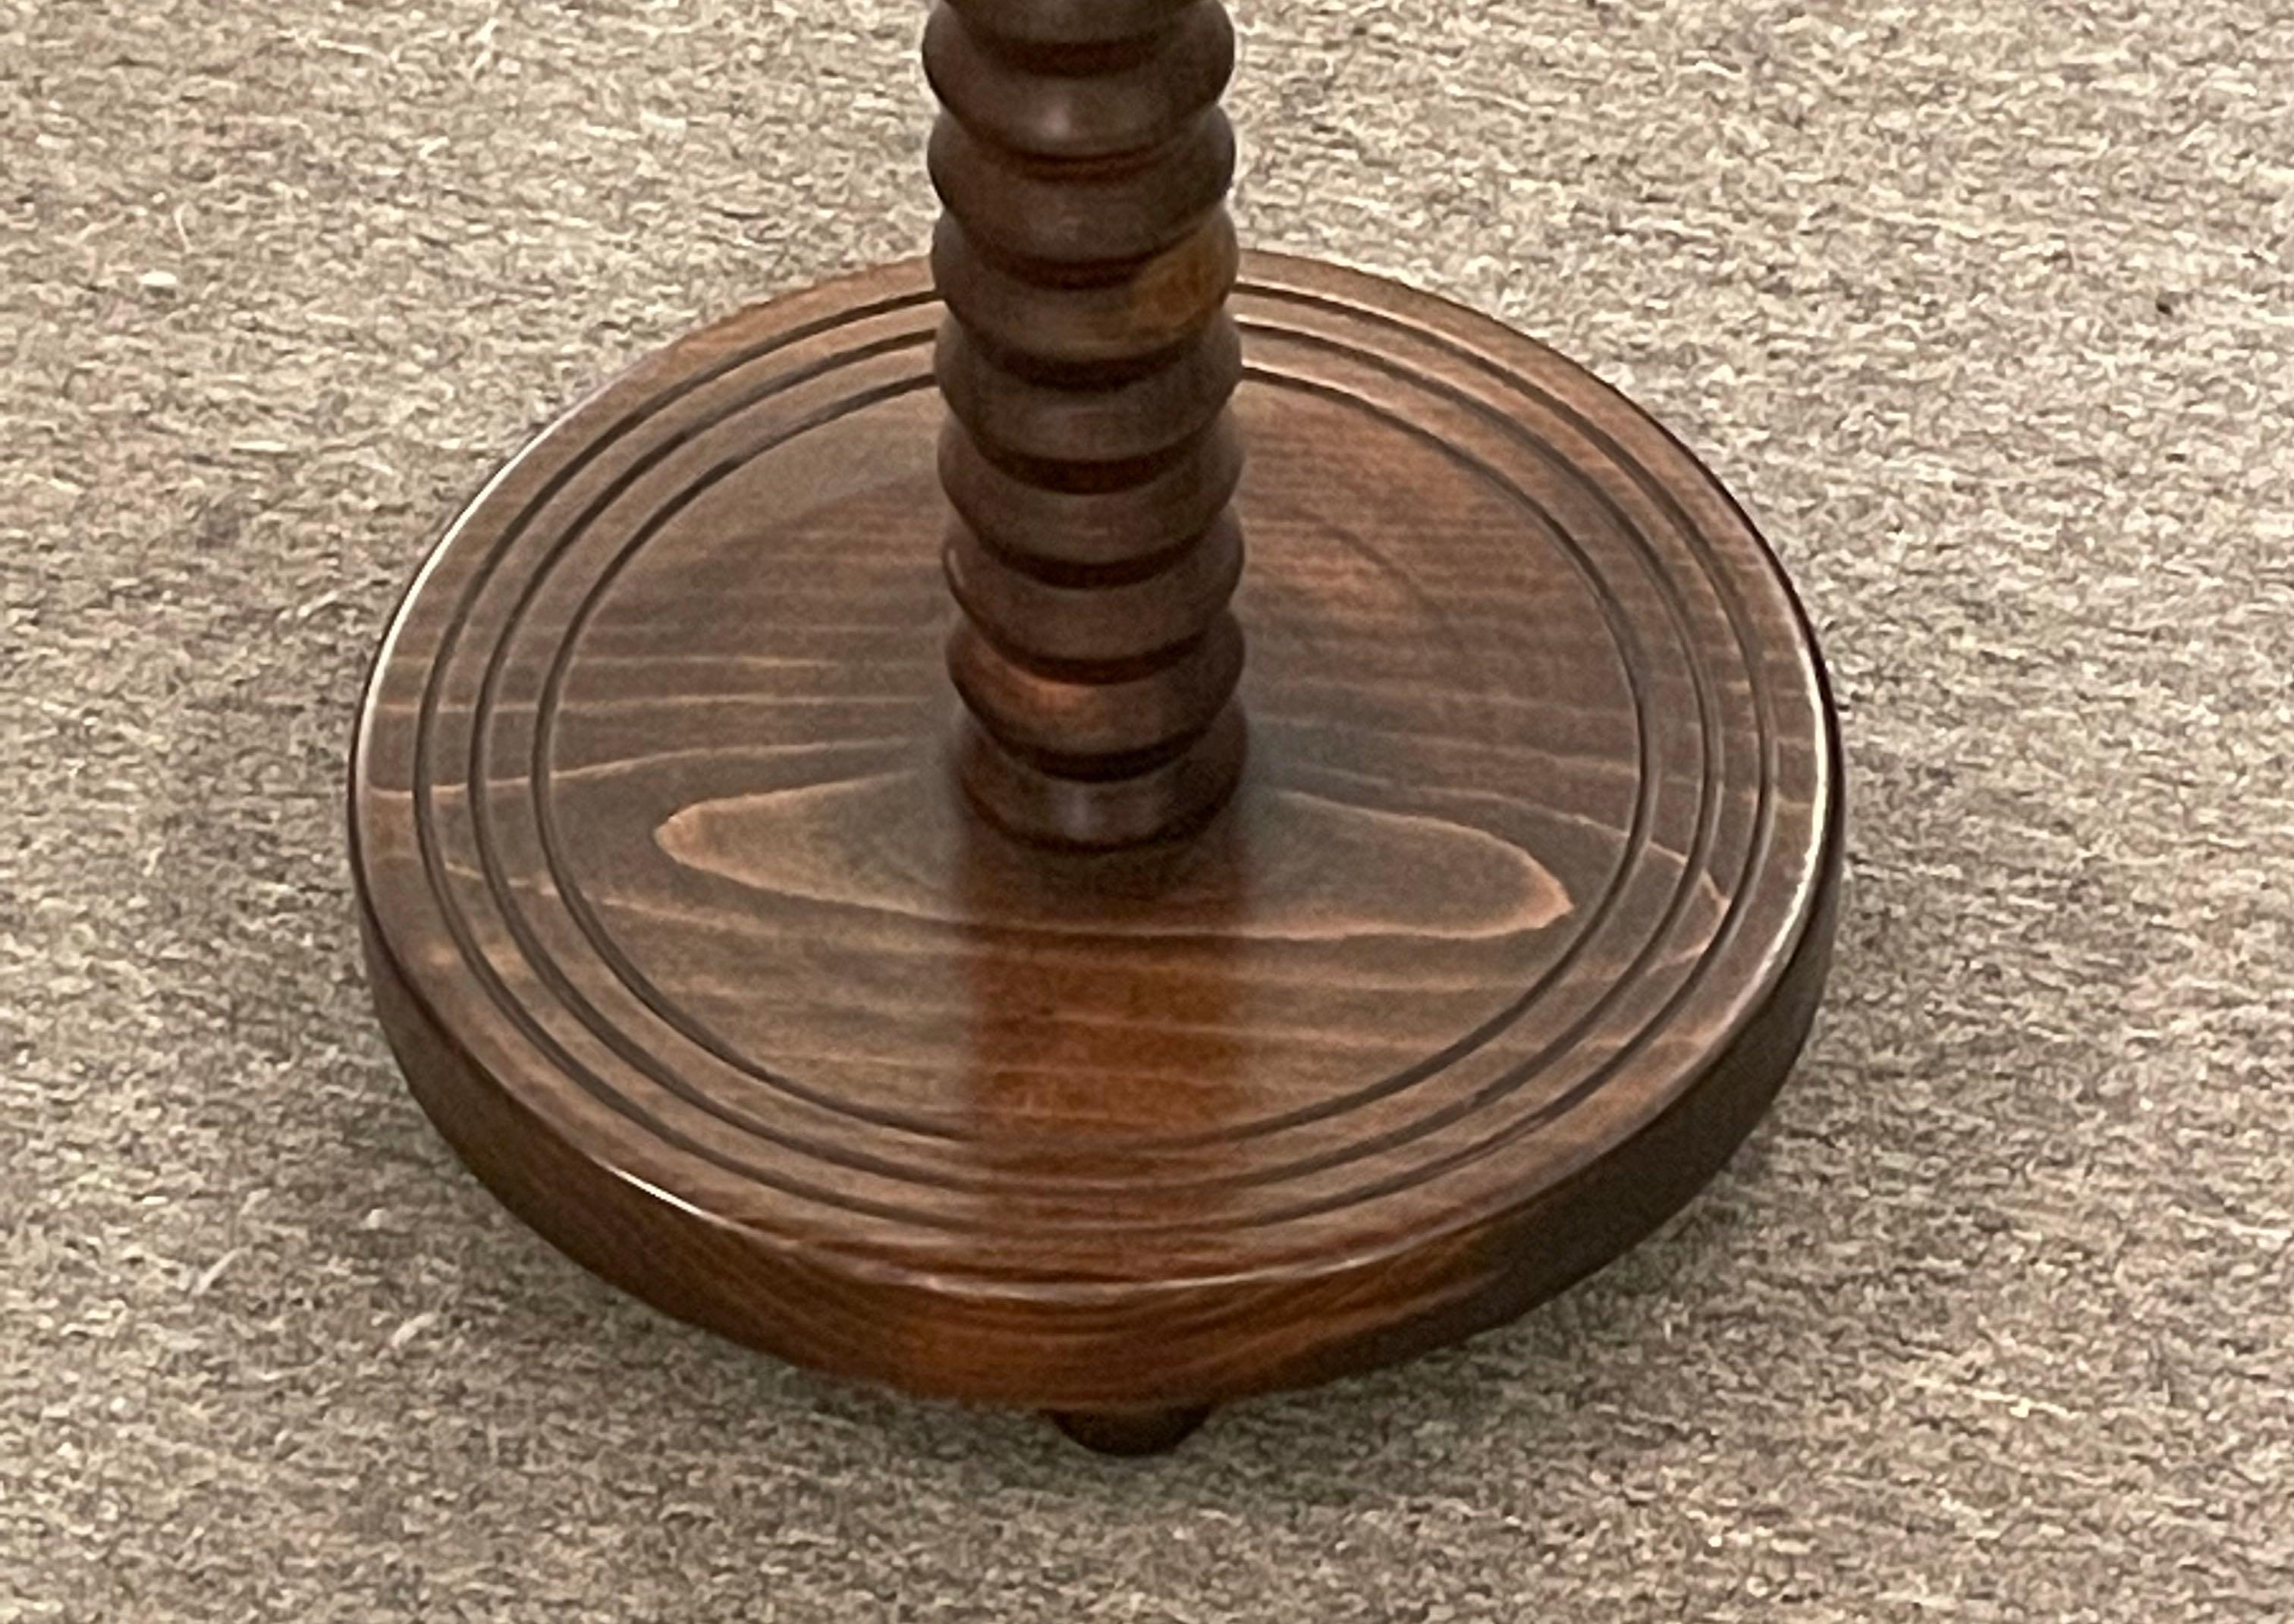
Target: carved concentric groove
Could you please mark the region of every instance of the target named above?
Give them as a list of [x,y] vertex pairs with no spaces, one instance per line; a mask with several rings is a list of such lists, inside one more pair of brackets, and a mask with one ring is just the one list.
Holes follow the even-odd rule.
[[[941,1181],[915,1167],[899,1167],[870,1158],[855,1158],[847,1151],[824,1142],[804,1143],[789,1140],[736,1109],[729,1113],[722,1101],[689,1092],[672,1068],[663,1066],[600,1020],[597,1013],[573,989],[562,973],[539,953],[531,932],[518,926],[515,897],[500,869],[496,847],[482,840],[480,849],[495,903],[511,922],[513,932],[526,947],[530,963],[624,1060],[647,1073],[655,1083],[712,1114],[724,1116],[730,1125],[759,1134],[766,1142],[779,1149],[794,1149],[833,1165],[844,1165],[894,1173],[905,1180],[929,1184]],[[559,646],[545,690],[539,727],[534,738],[533,759],[533,783],[547,783],[550,732],[570,656],[578,644],[582,627],[604,597],[621,565],[636,557],[647,536],[655,532],[671,510],[655,513],[633,532],[633,540],[616,556],[614,567],[603,572],[589,591]],[[548,835],[551,822],[548,795],[537,797],[536,808],[542,821],[544,854],[549,860],[551,875],[568,906],[583,921],[594,944],[626,982],[636,987],[646,1003],[671,1025],[683,1027],[695,1035],[703,1035],[682,1021],[672,1000],[639,978],[624,955],[618,952],[573,881],[559,843]],[[1420,1084],[1475,1051],[1526,1011],[1534,989],[1498,1020],[1409,1070],[1370,1087],[1354,1091],[1316,1116],[1326,1116],[1338,1109],[1357,1107],[1395,1089]],[[1687,855],[1663,919],[1666,928],[1676,919],[1687,890],[1688,876],[1696,872],[1712,829],[1712,786],[1708,781],[1701,789],[1697,845]],[[1592,919],[1600,920],[1617,891],[1616,885],[1645,850],[1647,792],[1654,780],[1645,777],[1644,792],[1635,821],[1635,832],[1612,883],[1592,910]],[[1262,1171],[1257,1178],[1265,1182],[1321,1170],[1337,1159],[1352,1159],[1373,1149],[1391,1149],[1403,1139],[1395,1138],[1354,1147],[1338,1157],[1311,1158],[1278,1171]],[[488,733],[483,726],[474,731],[468,783],[483,785],[492,776],[492,768],[483,754]],[[1420,1119],[1408,1137],[1420,1137],[1455,1120],[1460,1112],[1454,1108]],[[1531,1063],[1517,1068],[1509,1081],[1518,1083],[1579,1033],[1574,1030],[1551,1044]],[[757,1078],[785,1084],[787,1080],[765,1068],[753,1068],[712,1040],[710,1046],[722,1050],[720,1057],[742,1065]],[[506,635],[495,646],[483,694],[491,694],[510,641]],[[838,360],[847,362],[904,345],[883,344],[858,347]],[[1647,939],[1636,963],[1643,962],[1660,949],[1667,930],[1662,927]],[[584,516],[592,520],[602,511],[605,499],[610,499],[635,482],[632,476],[620,482]],[[538,596],[542,583],[540,576],[527,585],[513,619]],[[1269,1127],[1236,1124],[1222,1129],[1221,1137],[1231,1138],[1240,1133],[1271,1131]],[[1589,1082],[1595,1084],[1632,1052],[1629,1043]],[[1701,711],[1710,711],[1709,683],[1700,668],[1697,672]],[[738,1168],[748,1176],[766,1177],[766,1165],[743,1158]],[[1612,607],[1612,626],[1628,646],[1635,636]],[[829,1192],[826,1187],[815,1187],[815,1193],[836,1205],[852,1205],[847,1198]],[[777,380],[746,398],[759,398],[777,393],[791,380]],[[582,532],[578,523],[561,541],[553,556],[560,556]],[[899,1210],[862,1205],[858,1209],[881,1216],[899,1216]],[[1293,387],[1315,387],[1304,379],[1269,378]],[[1517,497],[1533,512],[1537,505],[1526,493],[1514,487]],[[1378,362],[1381,360],[1367,352],[1349,350],[1353,358]],[[1598,1004],[1579,1025],[1580,1028],[1590,1025],[1603,1005]],[[681,506],[699,492],[689,489],[679,496],[673,506]],[[834,1108],[839,1103],[827,1097],[814,1095],[814,1102]],[[1485,467],[1484,474],[1510,486],[1510,482]],[[1413,383],[1424,386],[1432,381],[1405,373]],[[805,1189],[805,1184],[784,1180],[793,1192]],[[1681,625],[1677,600],[1672,612],[1677,629]],[[961,1180],[949,1183],[950,1188],[978,1188]],[[1470,1146],[1460,1154],[1465,1160],[1480,1152]],[[1314,1208],[1304,1208],[1280,1216],[1307,1215]],[[1358,409],[1377,410],[1349,397],[1349,402]],[[839,406],[823,422],[842,415],[846,407]],[[1633,545],[1644,548],[1647,544],[1636,533]],[[1604,602],[1615,604],[1604,588],[1601,594]],[[720,467],[717,477],[732,471],[729,467]],[[1701,539],[1688,532],[1692,544],[1701,544]],[[1628,660],[1628,670],[1637,668],[1639,661]],[[784,443],[784,436],[777,436],[767,446]],[[702,1149],[687,1140],[682,1148]],[[866,405],[866,399],[855,399],[850,405]],[[1515,384],[1526,387],[1525,380],[1510,379]],[[563,1055],[567,1064],[576,1064],[570,1055]],[[1644,722],[1642,735],[1646,740],[1649,730]],[[660,1127],[657,1118],[647,1117]]]
[[[1592,908],[1586,928],[1578,932],[1550,970],[1498,1017],[1411,1068],[1373,1084],[1339,1093],[1324,1105],[1285,1118],[1224,1125],[1216,1136],[1223,1140],[1247,1138],[1335,1116],[1437,1076],[1517,1023],[1576,959],[1595,924],[1606,920],[1623,881],[1647,850],[1648,810],[1657,777],[1647,753],[1652,729],[1637,675],[1642,662],[1638,636],[1597,569],[1586,559],[1576,540],[1562,531],[1533,497],[1506,475],[1458,447],[1443,445],[1444,453],[1469,463],[1480,475],[1506,490],[1554,539],[1593,587],[1613,635],[1627,653],[1625,667],[1639,715],[1637,736],[1643,758],[1635,811],[1624,854]],[[647,982],[617,948],[574,884],[560,843],[549,836],[549,811],[546,795],[538,804],[544,827],[543,849],[553,881],[606,962],[673,1028],[761,1082],[780,1081],[769,1068],[755,1066],[685,1015],[661,990]],[[1646,939],[1632,963],[1645,964],[1661,949],[1667,930],[1679,918],[1690,876],[1698,871],[1712,837],[1713,786],[1708,777],[1698,782],[1697,835],[1669,892],[1662,927]],[[603,598],[610,576],[587,592],[561,644],[547,683],[533,759],[535,783],[545,781],[550,728],[568,663],[584,624]],[[1326,1157],[1314,1157],[1252,1174],[1250,1182],[1274,1182],[1325,1168],[1376,1150],[1389,1150],[1458,1120],[1455,1108],[1428,1113],[1405,1131]],[[1278,387],[1327,393],[1405,433],[1425,432],[1367,402],[1304,378],[1269,372],[1263,380]],[[1614,987],[1565,1035],[1548,1043],[1534,1063],[1517,1068],[1508,1080],[1508,1092],[1595,1023],[1616,995]],[[997,752],[982,771],[1031,774],[1033,792],[1056,795],[1070,789],[1008,752]],[[1119,794],[1070,808],[1078,817],[1143,820],[1149,813]],[[1435,386],[1432,381],[1368,349],[1337,345],[1346,357],[1393,371],[1414,386]],[[1566,410],[1528,381],[1500,370],[1502,380],[1567,416]],[[1665,582],[1663,589],[1676,636],[1687,637],[1677,590]],[[1702,670],[1692,666],[1700,695],[1699,710],[1710,722],[1710,683]],[[1186,1149],[1199,1141],[1181,1139],[1135,1147],[1143,1153]],[[1618,516],[1621,527],[1635,549],[1647,558],[1649,542]],[[1637,1044],[1629,1041],[1594,1077],[1594,1083],[1627,1060]],[[843,1159],[834,1147],[790,1145],[833,1163]],[[472,783],[485,783],[488,768],[474,757],[470,768]],[[907,1132],[934,1133],[933,1125],[914,1121],[894,1124]],[[1265,329],[1297,342],[1303,335],[1278,324]],[[664,1068],[654,1071],[655,1081],[671,1087],[675,1073]],[[1705,540],[1692,531],[1684,533],[1690,545],[1703,553]],[[1375,313],[1346,310],[1358,320],[1383,321]],[[1549,449],[1524,440],[1525,449],[1550,457]],[[1391,324],[1423,342],[1434,336]],[[1643,472],[1632,475],[1654,490],[1655,483]],[[1175,762],[1156,770],[1167,775],[1180,768]],[[1212,1190],[1232,1181],[1211,1180],[1204,1187]],[[582,1005],[584,1020],[595,1019],[595,1011]],[[923,1183],[938,1181],[926,1175],[910,1173]],[[626,548],[616,562],[626,562],[634,550]],[[1107,1220],[1094,1218],[1094,1224],[1109,1228]],[[1269,288],[1267,296],[1284,296]],[[769,1134],[769,1143],[785,1142]]]
[[[1216,0],[1081,6],[1070,0],[946,0],[928,24],[925,67],[944,110],[931,142],[930,168],[946,208],[932,262],[951,316],[939,344],[938,378],[958,429],[943,443],[943,474],[956,516],[946,554],[951,587],[980,632],[951,668],[974,722],[958,759],[974,801],[1007,830],[1050,844],[1102,848],[1170,835],[1196,825],[1226,798],[1241,773],[1243,735],[1232,707],[1241,662],[1201,653],[1216,627],[1222,652],[1240,647],[1225,610],[1241,571],[1241,530],[1223,512],[1234,486],[1236,444],[1226,405],[1241,376],[1239,337],[1224,310],[1239,261],[1224,201],[1236,163],[1232,129],[1216,104],[1234,65],[1233,29]],[[1094,678],[1154,696],[1153,744],[1110,737],[1102,703],[1076,694]]]
[[[672,443],[663,443],[618,478],[586,508],[582,517],[552,546],[549,559],[523,584],[507,622],[488,631],[488,674],[482,689],[481,711],[471,732],[464,783],[480,790],[471,808],[481,834],[477,855],[485,873],[489,905],[500,912],[528,968],[623,1064],[643,1073],[657,1086],[758,1139],[761,1152],[727,1163],[745,1176],[793,1195],[899,1222],[962,1231],[967,1222],[911,1205],[858,1198],[833,1179],[824,1183],[794,1173],[789,1156],[891,1177],[913,1189],[985,1190],[995,1187],[1000,1175],[954,1174],[899,1152],[899,1139],[885,1140],[883,1151],[855,1155],[853,1143],[797,1136],[712,1092],[681,1087],[676,1062],[661,1057],[655,1043],[641,1034],[615,1031],[599,1011],[588,1005],[530,927],[520,922],[528,893],[504,865],[506,853],[488,837],[491,798],[481,787],[497,781],[505,763],[492,759],[496,729],[487,705],[499,692],[500,673],[528,607],[542,600],[545,578],[588,526],[633,492],[642,473],[667,455]],[[1248,1222],[1259,1225],[1288,1222],[1345,1205],[1379,1199],[1485,1156],[1493,1145],[1553,1119],[1635,1055],[1666,1023],[1672,1011],[1696,986],[1692,977],[1663,1008],[1648,1015],[1633,1035],[1613,1034],[1602,1039],[1604,1050],[1615,1043],[1609,1064],[1592,1072],[1573,1094],[1547,1102],[1532,1116],[1500,1108],[1504,1095],[1485,1086],[1468,1098],[1452,1100],[1414,1119],[1406,1133],[1387,1133],[1350,1144],[1337,1152],[1257,1163],[1243,1176],[1249,1183],[1277,1183],[1371,1156],[1387,1157],[1413,1139],[1432,1135],[1478,1113],[1492,1113],[1489,1133],[1453,1143],[1444,1153],[1344,1190],[1257,1210]],[[457,924],[462,889],[451,879],[429,836],[434,793],[432,767],[438,752],[429,733],[443,699],[436,678],[455,665],[453,648],[486,589],[484,572],[467,583],[435,659],[433,685],[426,691],[422,726],[416,734],[413,768],[418,787],[415,835],[426,853],[434,895],[471,970],[492,987],[495,1003],[570,1076],[576,1076],[591,1093],[687,1153],[718,1161],[724,1153],[674,1131],[532,1023],[493,970],[468,928]],[[537,796],[536,808],[552,895],[579,923],[600,958],[661,1021],[740,1069],[834,1113],[846,1111],[851,1104],[811,1090],[783,1068],[756,1068],[726,1043],[709,1042],[708,1035],[659,987],[650,987],[617,946],[584,897],[578,874],[553,831],[550,797],[546,788]],[[1491,1027],[1414,1067],[1363,1089],[1336,1091],[1329,1100],[1306,1111],[1221,1124],[1216,1139],[1234,1143],[1281,1132],[1390,1095],[1435,1076],[1522,1018],[1531,1003],[1527,996]],[[1711,554],[1709,538],[1674,504],[1663,480],[1637,464],[1623,448],[1607,443],[1614,464],[1636,482],[1696,556],[1730,619],[1740,657],[1745,657],[1744,613],[1729,572]],[[531,745],[532,784],[547,785],[551,772],[552,733],[563,698],[563,681],[582,629],[610,586],[611,572],[590,583],[570,624],[546,635],[561,638],[546,683]],[[1720,764],[1707,759],[1699,794],[1696,845],[1680,855],[1670,900],[1642,946],[1639,963],[1662,951],[1678,922],[1691,876],[1701,873],[1723,785],[1714,776]],[[1331,303],[1330,313],[1362,330],[1387,327],[1411,343],[1434,345],[1486,373],[1508,392],[1539,400],[1566,420],[1569,410],[1526,378],[1442,337],[1376,312]],[[1470,399],[1374,347],[1330,339],[1281,321],[1252,324],[1284,344],[1327,347],[1340,366],[1366,366],[1388,373],[1409,388],[1437,394],[1448,389],[1460,406]],[[913,332],[855,345],[842,353],[744,391],[712,419],[723,424],[790,386],[792,378],[822,379],[857,357],[883,357],[914,352],[923,337]],[[1577,940],[1600,926],[1609,903],[1647,855],[1647,793],[1656,776],[1646,760],[1634,833],[1605,894],[1587,900]],[[1679,638],[1688,635],[1677,587],[1637,528],[1620,513],[1612,513],[1621,540],[1639,556],[1670,605],[1665,613]],[[1551,1059],[1553,1050],[1587,1038],[1603,1007],[1599,1004],[1513,1069],[1503,1085],[1508,1091]],[[1756,833],[1745,848],[1743,866],[1747,874],[1769,861],[1775,814],[1764,776],[1757,788]],[[688,488],[636,524],[618,559],[626,564],[699,491]],[[1703,731],[1712,736],[1721,728],[1713,675],[1695,660],[1689,662]],[[1348,392],[1311,378],[1270,370],[1263,380],[1274,387],[1325,391],[1356,410],[1380,410]],[[1762,758],[1774,761],[1773,696],[1755,679],[1750,688]],[[819,432],[871,397],[865,391],[816,411],[789,433]],[[1147,1168],[1155,1156],[1180,1153],[1205,1141],[1182,1134],[1137,1144],[1144,1179],[1159,1176]],[[574,474],[570,468],[558,473],[491,554],[499,560],[520,530]],[[881,1116],[882,1126],[926,1141],[946,1138],[947,1125],[923,1118],[903,1121]],[[1256,291],[1253,296],[1306,311],[1314,299],[1272,286]],[[1620,646],[1631,646],[1638,632],[1604,588]],[[631,410],[614,434],[639,432],[663,402],[656,401]],[[1111,757],[1147,748],[1136,739],[1102,733],[1099,745]],[[1492,423],[1533,456],[1551,457],[1550,450],[1498,420]],[[709,378],[730,378],[760,357],[737,355],[711,368]],[[920,373],[873,387],[876,393],[911,391],[923,382]],[[1577,553],[1578,565],[1598,585],[1610,566],[1592,564]],[[1566,551],[1575,552],[1566,527],[1547,522]],[[1192,1181],[1207,1193],[1233,1181],[1213,1177]],[[1724,942],[1738,919],[1734,903],[1720,927]],[[1525,515],[1534,514],[1536,501],[1515,485]],[[1627,656],[1629,671],[1647,662],[1643,655]],[[1041,741],[1029,742],[1029,759],[1038,759]],[[1508,483],[1501,471],[1485,467],[1485,475]],[[1394,426],[1414,433],[1407,418],[1396,418]],[[1600,436],[1581,422],[1580,430],[1598,443]],[[681,432],[672,443],[685,443],[694,430]],[[1110,1228],[1127,1228],[1120,1220],[1109,1219]],[[788,432],[773,441],[786,444]],[[735,465],[719,465],[720,475]]]

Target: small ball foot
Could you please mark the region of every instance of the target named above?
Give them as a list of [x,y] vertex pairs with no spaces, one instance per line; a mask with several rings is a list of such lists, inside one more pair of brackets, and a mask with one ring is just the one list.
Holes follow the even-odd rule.
[[1138,1458],[1169,1453],[1198,1430],[1212,1413],[1210,1405],[1153,1409],[1046,1412],[1049,1419],[1070,1439],[1094,1452],[1112,1457]]

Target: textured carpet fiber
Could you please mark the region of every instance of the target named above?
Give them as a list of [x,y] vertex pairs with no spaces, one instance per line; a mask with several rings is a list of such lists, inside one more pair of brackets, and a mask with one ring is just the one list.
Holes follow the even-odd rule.
[[1246,234],[1401,275],[1545,335],[1635,393],[1704,451],[1769,529],[1825,629],[1847,710],[1856,817],[1850,905],[1828,1016],[1778,1111],[1709,1194],[1652,1246],[1523,1325],[1414,1368],[1231,1412],[1174,1459],[1110,1467],[1024,1421],[910,1404],[782,1369],[625,1303],[533,1239],[462,1173],[404,1093],[365,1007],[339,832],[342,759],[362,661],[424,545],[488,468],[566,398],[703,315],[920,246],[929,226],[914,0],[0,0],[0,1620],[2282,1620],[2294,1615],[2294,14],[2279,0],[1265,0],[1242,4]]

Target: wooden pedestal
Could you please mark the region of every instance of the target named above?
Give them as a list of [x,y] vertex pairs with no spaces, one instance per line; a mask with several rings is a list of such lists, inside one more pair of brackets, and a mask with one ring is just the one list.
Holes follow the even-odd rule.
[[944,646],[956,619],[941,575],[932,345],[943,313],[923,265],[897,266],[746,312],[673,345],[568,414],[490,483],[427,563],[390,629],[363,706],[353,773],[354,866],[378,1003],[415,1093],[460,1155],[512,1208],[579,1262],[666,1311],[793,1361],[930,1395],[1048,1410],[1094,1447],[1134,1451],[1175,1441],[1208,1405],[1406,1357],[1515,1316],[1646,1236],[1718,1169],[1774,1094],[1810,1024],[1826,962],[1840,856],[1842,767],[1819,656],[1783,576],[1744,516],[1688,452],[1623,399],[1550,351],[1458,308],[1350,272],[1248,256],[1232,303],[1247,368],[1232,406],[1249,458],[1236,505],[1250,556],[1233,608],[1249,637],[1240,789],[1191,837],[1096,854],[1024,845],[972,808]]

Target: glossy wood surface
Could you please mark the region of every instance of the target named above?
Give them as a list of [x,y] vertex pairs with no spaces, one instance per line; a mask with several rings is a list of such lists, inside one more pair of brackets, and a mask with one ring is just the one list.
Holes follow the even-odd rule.
[[378,1003],[418,1097],[470,1165],[535,1227],[590,1268],[674,1313],[804,1364],[937,1395],[1113,1417],[1164,1415],[1405,1356],[1517,1314],[1644,1236],[1715,1171],[1768,1103],[1805,1034],[1823,976],[1838,865],[1841,791],[1833,718],[1814,645],[1778,569],[1737,509],[1678,443],[1571,362],[1459,308],[1328,266],[1251,256],[1233,302],[1247,367],[1232,410],[1252,449],[1237,505],[1254,556],[1235,605],[1251,639],[1249,761],[1232,800],[1192,841],[1108,853],[1048,852],[971,814],[956,765],[932,364],[943,310],[923,264],[896,267],[750,311],[672,345],[574,411],[490,484],[427,564],[388,636],[364,707],[354,771],[354,854]]
[[931,172],[947,207],[932,250],[937,284],[950,313],[938,342],[938,375],[950,416],[940,449],[943,483],[955,508],[945,554],[948,580],[964,615],[948,645],[948,670],[973,719],[962,741],[962,776],[982,810],[1015,834],[1066,847],[1108,848],[1185,833],[1217,808],[1238,781],[1246,735],[1232,697],[1244,662],[1244,637],[1229,605],[1243,566],[1243,534],[1231,507],[1242,455],[1228,402],[1241,373],[1240,338],[1224,308],[1239,260],[1224,199],[1235,162],[1235,136],[1216,102],[1234,64],[1234,34],[1216,0],[1081,6],[1066,0],[941,0],[926,31],[925,68],[944,110],[931,145]]

